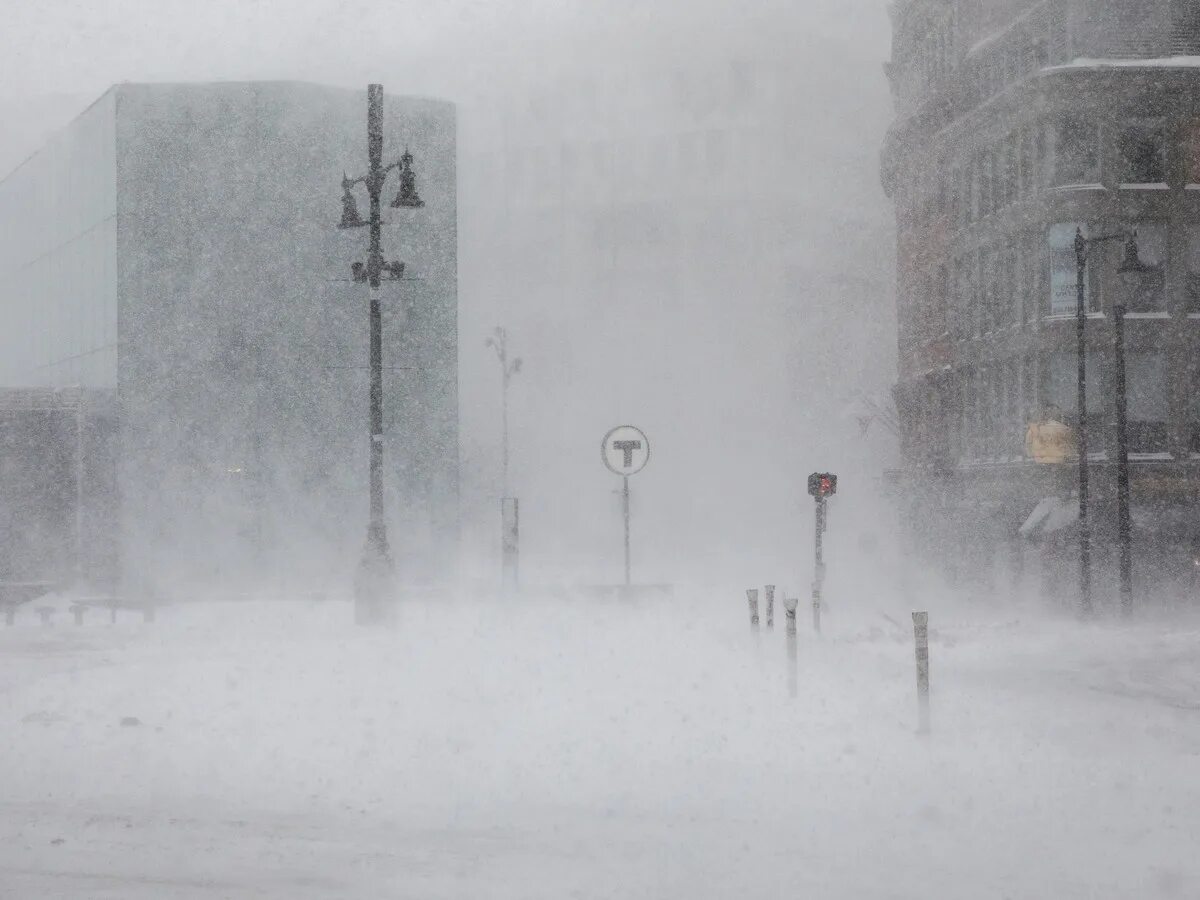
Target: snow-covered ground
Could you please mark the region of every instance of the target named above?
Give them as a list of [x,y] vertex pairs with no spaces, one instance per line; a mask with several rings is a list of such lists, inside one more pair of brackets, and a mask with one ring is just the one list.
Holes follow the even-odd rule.
[[1195,898],[1200,892],[1200,624],[1081,624],[1028,614],[962,615],[934,610],[932,622],[933,736],[917,737],[911,630],[863,615],[851,623],[830,615],[821,641],[801,628],[799,699],[787,698],[782,611],[774,632],[749,633],[744,596],[688,597],[653,606],[449,601],[408,603],[398,630],[383,635],[354,628],[348,603],[210,603],[164,610],[154,625],[96,617],[79,629],[66,620],[44,630],[27,614],[0,636],[0,898],[521,898],[923,898]]

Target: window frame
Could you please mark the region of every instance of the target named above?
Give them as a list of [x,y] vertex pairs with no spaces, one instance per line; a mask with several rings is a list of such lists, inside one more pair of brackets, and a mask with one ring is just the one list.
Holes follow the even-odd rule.
[[[1052,135],[1051,174],[1050,183],[1057,188],[1088,187],[1101,185],[1103,174],[1103,133],[1101,124],[1090,116],[1078,114],[1067,114],[1048,124]],[[1080,141],[1075,150],[1081,153],[1090,149],[1090,158],[1085,165],[1078,166],[1064,175],[1063,166],[1064,155],[1062,149],[1066,144],[1065,135],[1070,131],[1076,131],[1090,140],[1090,144],[1086,141]]]
[[[1169,140],[1167,119],[1162,116],[1141,116],[1122,122],[1117,137],[1115,150],[1118,163],[1118,183],[1121,188],[1156,186],[1165,186],[1167,182],[1169,161]],[[1157,168],[1145,177],[1141,177],[1132,170],[1137,161],[1130,155],[1127,141],[1132,133],[1142,129],[1147,136],[1153,132],[1157,142]],[[1144,140],[1143,149],[1151,142]]]

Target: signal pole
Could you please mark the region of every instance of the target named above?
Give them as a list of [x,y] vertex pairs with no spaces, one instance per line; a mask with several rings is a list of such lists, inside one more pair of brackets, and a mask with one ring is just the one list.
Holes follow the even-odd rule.
[[826,528],[827,516],[827,498],[837,492],[837,476],[830,473],[813,473],[808,480],[808,492],[815,500],[815,528],[814,537],[815,563],[812,593],[813,626],[815,632],[819,634],[821,630],[821,615],[823,584],[825,573],[823,557],[823,535]]

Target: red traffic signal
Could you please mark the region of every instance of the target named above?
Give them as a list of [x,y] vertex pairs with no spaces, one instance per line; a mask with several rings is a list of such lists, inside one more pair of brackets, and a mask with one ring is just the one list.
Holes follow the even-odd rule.
[[837,475],[829,473],[812,473],[808,479],[808,492],[814,499],[821,500],[835,494],[837,489]]

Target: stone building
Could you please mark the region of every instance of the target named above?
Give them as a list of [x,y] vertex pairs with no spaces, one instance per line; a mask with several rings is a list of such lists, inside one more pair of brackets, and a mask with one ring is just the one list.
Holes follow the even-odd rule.
[[[1031,554],[1017,534],[1041,500],[1075,491],[1077,460],[1038,463],[1024,443],[1029,424],[1059,417],[1076,428],[1076,228],[1092,235],[1136,228],[1146,273],[1131,284],[1117,275],[1122,245],[1105,245],[1093,251],[1086,271],[1088,407],[1094,525],[1103,569],[1115,526],[1114,304],[1127,304],[1126,351],[1136,553],[1138,577],[1189,584],[1200,527],[1196,504],[1200,476],[1200,190],[1200,9],[1183,0],[901,0],[892,4],[893,58],[887,67],[897,114],[882,151],[882,178],[896,210],[899,373],[896,396],[903,429],[904,466],[893,481],[910,514],[920,518],[922,549],[948,566],[986,573],[998,557],[1019,563]],[[1073,538],[1070,530],[1044,537],[1041,561],[1070,570]],[[1066,600],[1070,585],[1050,579],[1050,590]]]

